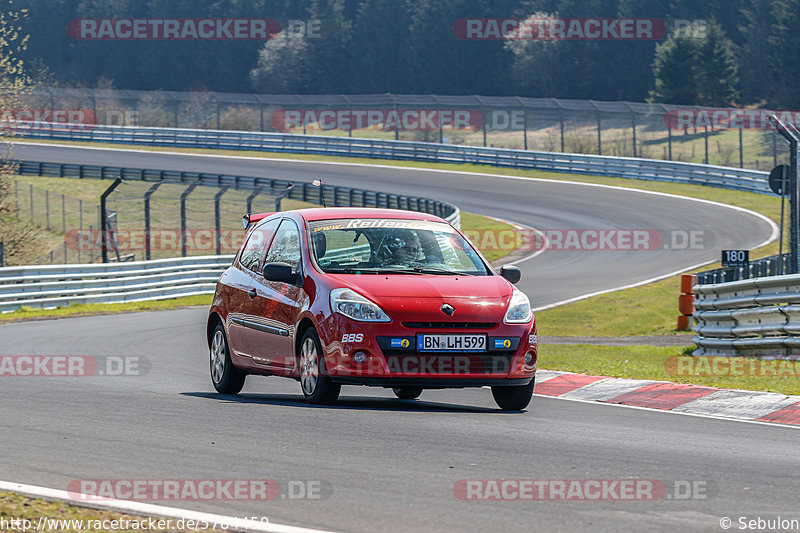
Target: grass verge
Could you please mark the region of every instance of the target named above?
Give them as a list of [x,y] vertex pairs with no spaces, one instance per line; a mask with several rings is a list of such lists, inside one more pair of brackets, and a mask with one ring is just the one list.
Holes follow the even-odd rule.
[[[179,524],[177,519],[152,518],[152,523],[150,518],[104,510],[97,510],[70,504],[65,502],[33,498],[11,492],[0,491],[0,517],[7,521],[8,531],[32,531],[41,525],[44,531],[64,533],[82,533],[88,531],[104,533],[113,533],[144,530],[166,532],[195,532],[200,530],[186,522]],[[225,531],[224,529],[201,529],[210,533]],[[151,528],[150,524],[155,524],[156,528]]]
[[762,375],[735,375],[747,373],[723,366],[717,372],[701,372],[699,366],[683,371],[670,358],[689,355],[694,347],[683,347],[627,346],[622,347],[579,344],[573,345],[553,345],[541,344],[539,350],[539,365],[546,369],[622,378],[678,382],[719,388],[774,392],[789,395],[800,395],[800,365],[792,361],[772,361],[767,364],[775,364],[774,371],[764,370],[754,373]]
[[166,310],[196,306],[210,306],[213,295],[207,294],[152,301],[116,303],[73,304],[64,307],[50,308],[42,308],[24,307],[16,311],[0,314],[0,322],[10,322],[27,320],[71,317],[132,312]]

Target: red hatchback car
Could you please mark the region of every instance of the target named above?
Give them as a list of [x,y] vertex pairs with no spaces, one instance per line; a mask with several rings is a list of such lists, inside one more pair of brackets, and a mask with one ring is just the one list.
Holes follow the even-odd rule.
[[537,361],[537,329],[528,297],[511,285],[519,280],[520,272],[516,267],[501,267],[497,273],[463,235],[443,219],[425,213],[371,208],[316,208],[244,217],[248,232],[232,264],[219,278],[207,325],[211,375],[215,390],[226,395],[239,393],[248,374],[273,375],[299,379],[304,396],[313,403],[335,403],[342,385],[365,385],[392,388],[397,398],[416,399],[424,389],[490,386],[496,402],[504,410],[523,410],[532,398]]

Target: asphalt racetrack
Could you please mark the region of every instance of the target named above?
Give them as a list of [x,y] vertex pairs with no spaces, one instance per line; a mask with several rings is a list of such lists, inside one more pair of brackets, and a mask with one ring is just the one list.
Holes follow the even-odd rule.
[[[526,413],[504,413],[497,409],[487,389],[425,391],[418,401],[401,401],[382,389],[345,387],[336,407],[306,405],[297,382],[278,378],[250,378],[239,398],[214,394],[208,374],[204,308],[37,321],[0,325],[0,355],[76,355],[129,358],[139,363],[140,375],[55,378],[2,377],[0,479],[66,490],[70,483],[82,479],[271,479],[281,484],[281,495],[270,501],[171,501],[154,503],[236,516],[265,516],[276,523],[343,531],[561,531],[720,530],[720,519],[730,517],[736,530],[740,519],[800,518],[798,507],[800,457],[796,429],[536,396]],[[703,230],[715,243],[699,249],[635,251],[548,251],[518,265],[524,271],[521,286],[539,306],[656,277],[718,257],[720,248],[750,248],[770,238],[772,226],[751,214],[688,200],[610,188],[389,168],[188,156],[184,155],[19,145],[15,155],[22,159],[227,173],[308,180],[322,176],[325,182],[400,193],[413,193],[450,201],[466,211],[496,216],[541,229],[608,229]],[[653,498],[621,498],[613,489],[599,498],[566,500],[555,495],[536,501],[464,501],[461,486],[488,487],[497,479],[562,481],[569,486],[595,481],[649,480],[659,489]],[[287,486],[303,482],[321,487],[319,499],[292,499]]]

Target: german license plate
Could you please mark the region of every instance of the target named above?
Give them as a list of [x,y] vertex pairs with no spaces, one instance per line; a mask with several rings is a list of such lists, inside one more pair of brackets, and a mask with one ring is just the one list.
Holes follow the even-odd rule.
[[460,335],[446,334],[419,334],[417,337],[417,350],[421,352],[486,352],[487,336],[484,334],[464,334]]

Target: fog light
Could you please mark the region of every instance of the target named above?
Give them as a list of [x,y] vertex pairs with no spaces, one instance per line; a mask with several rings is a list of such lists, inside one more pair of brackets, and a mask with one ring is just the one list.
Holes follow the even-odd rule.
[[366,353],[362,351],[358,351],[353,355],[353,360],[357,363],[363,363],[366,359]]
[[531,352],[527,352],[524,357],[524,361],[526,365],[530,365],[533,363],[534,357],[533,353]]

